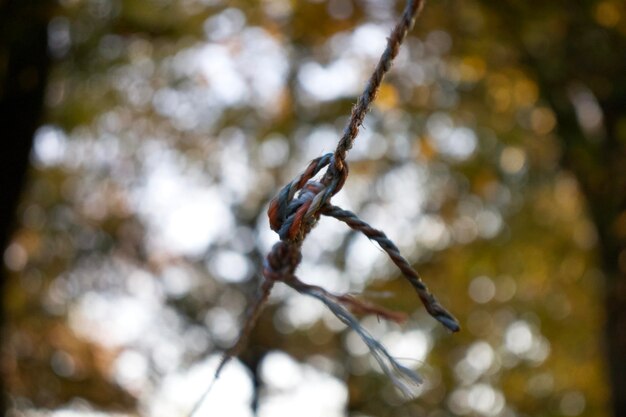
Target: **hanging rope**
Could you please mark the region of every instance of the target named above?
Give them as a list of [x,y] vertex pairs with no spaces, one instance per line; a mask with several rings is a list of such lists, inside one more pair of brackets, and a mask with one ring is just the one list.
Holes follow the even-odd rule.
[[386,48],[381,57],[363,92],[352,110],[351,116],[347,125],[334,153],[336,169],[340,170],[345,163],[346,154],[351,148],[358,134],[359,129],[371,104],[375,97],[386,73],[390,70],[393,60],[396,56],[402,43],[408,32],[413,26],[416,18],[423,6],[425,0],[409,0],[399,21],[390,34]]
[[[268,213],[271,229],[278,233],[280,241],[275,244],[264,261],[263,278],[256,300],[249,308],[246,321],[236,342],[224,355],[215,373],[216,379],[226,363],[232,358],[238,356],[257,321],[275,282],[281,282],[301,293],[319,299],[344,323],[354,330],[364,341],[383,370],[397,387],[407,396],[412,396],[412,387],[421,383],[420,377],[413,371],[399,364],[360,324],[350,311],[374,314],[389,320],[400,322],[404,320],[405,316],[359,300],[349,295],[335,295],[320,287],[306,284],[298,279],[295,272],[302,259],[301,250],[302,244],[307,235],[323,215],[336,218],[377,243],[388,255],[414,288],[429,314],[454,333],[459,330],[458,321],[442,307],[406,259],[402,257],[396,245],[381,231],[373,228],[351,212],[332,205],[329,200],[341,190],[348,176],[347,154],[353,145],[366,114],[408,31],[412,28],[415,19],[423,6],[424,0],[409,0],[399,21],[392,31],[385,49],[364,91],[353,108],[350,119],[334,152],[312,160],[303,173],[286,185],[270,203]],[[325,167],[325,172],[320,181],[312,179]]]

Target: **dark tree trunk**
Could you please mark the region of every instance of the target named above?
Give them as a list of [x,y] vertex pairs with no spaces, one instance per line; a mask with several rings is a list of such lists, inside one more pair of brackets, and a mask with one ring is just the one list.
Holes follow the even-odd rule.
[[[613,93],[597,102],[603,113],[603,131],[594,136],[584,132],[577,119],[574,107],[567,98],[567,85],[549,82],[544,78],[543,90],[551,92],[545,95],[556,113],[558,124],[558,132],[563,142],[563,166],[576,176],[586,200],[588,209],[598,235],[598,256],[604,277],[605,337],[603,342],[611,393],[611,407],[613,417],[626,417],[626,131],[620,131],[619,125],[626,114],[626,90],[618,84],[626,81],[618,77],[614,85]],[[626,74],[626,62],[622,68]]]
[[[616,417],[621,417],[626,416],[626,320],[626,273],[622,271],[609,280],[607,287],[606,304],[606,311],[607,315],[606,324],[606,334],[608,361],[610,367],[609,372],[611,383],[613,415]],[[624,269],[626,254],[626,248],[623,248],[621,258],[622,269]]]
[[614,417],[626,417],[626,182],[626,144],[622,144],[622,149],[614,149],[607,152],[608,159],[615,160],[614,165],[607,161],[605,166],[598,168],[603,174],[604,181],[590,183],[586,170],[573,168],[586,196],[599,237],[599,248],[605,282],[605,350],[612,397],[611,404]]
[[[587,200],[599,237],[599,247],[605,282],[605,349],[612,396],[611,405],[614,417],[626,417],[626,411],[626,139],[617,137],[617,133],[614,129],[618,121],[613,118],[609,109],[603,106],[608,135],[602,145],[604,157],[599,160],[597,169],[600,173],[591,180],[585,169],[578,169],[572,164]],[[622,115],[626,115],[626,95],[622,101]]]
[[[0,167],[0,250],[3,255],[10,238],[15,218],[15,212],[25,180],[34,132],[40,121],[49,62],[47,51],[47,27],[50,2],[46,0],[0,0]],[[7,400],[4,384],[0,388],[0,415],[6,415]],[[5,275],[3,266],[0,270],[0,295],[4,294],[3,289]],[[0,329],[4,323],[4,311],[0,304]],[[3,372],[0,384],[5,380]]]
[[[521,55],[521,59],[531,73],[535,75],[542,98],[548,102],[556,115],[563,152],[562,166],[576,175],[598,235],[598,254],[605,280],[604,291],[605,323],[603,344],[611,394],[609,407],[614,417],[626,417],[626,123],[626,59],[624,55],[626,48],[626,37],[617,30],[609,30],[598,25],[591,16],[592,2],[588,1],[568,3],[559,9],[564,23],[562,38],[555,42],[543,42],[552,48],[548,54],[538,54],[530,50],[522,38],[525,29],[523,23],[535,19],[540,20],[550,8],[561,7],[551,2],[532,1],[515,3],[508,2],[482,2],[507,28],[501,35],[504,42],[510,42]],[[592,92],[602,113],[603,121],[600,131],[590,132],[582,127],[572,100],[572,90],[582,86]],[[524,21],[519,16],[527,16]]]

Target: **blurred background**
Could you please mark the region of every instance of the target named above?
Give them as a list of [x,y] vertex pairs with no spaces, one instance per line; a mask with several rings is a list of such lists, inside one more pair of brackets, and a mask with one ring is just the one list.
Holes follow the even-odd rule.
[[[1,193],[2,295],[2,414],[10,416],[185,416],[211,382],[222,350],[232,345],[259,280],[261,260],[278,237],[270,231],[265,213],[269,199],[312,159],[334,149],[350,111],[385,45],[386,38],[405,2],[376,0],[4,0],[0,2]],[[626,5],[621,1],[435,0],[428,2],[403,47],[348,158],[352,175],[334,201],[390,235],[442,302],[461,320],[462,332],[451,335],[425,313],[416,295],[376,245],[334,220],[324,217],[306,241],[299,277],[337,292],[350,292],[410,316],[403,326],[364,316],[361,322],[403,363],[419,371],[425,380],[415,400],[405,402],[378,368],[362,342],[319,303],[278,284],[242,356],[228,365],[197,415],[241,417],[386,416],[625,416],[626,406]]]

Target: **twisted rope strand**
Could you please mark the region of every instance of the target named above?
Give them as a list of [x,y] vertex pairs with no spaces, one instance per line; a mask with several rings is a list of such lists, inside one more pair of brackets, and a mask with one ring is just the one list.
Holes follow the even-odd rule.
[[215,372],[215,378],[217,379],[230,358],[238,356],[246,345],[248,335],[249,335],[256,324],[260,316],[272,289],[275,281],[269,280],[263,280],[259,289],[259,294],[252,305],[249,308],[246,314],[246,321],[239,334],[234,345],[227,350],[223,356]]
[[293,288],[302,293],[307,294],[314,292],[320,293],[325,297],[335,302],[343,305],[360,314],[372,314],[397,323],[401,323],[407,320],[407,315],[403,313],[389,310],[356,298],[350,294],[335,294],[328,291],[321,287],[314,285],[304,283],[295,276],[292,276],[285,282]]
[[392,356],[389,353],[381,343],[373,337],[345,307],[340,304],[335,302],[332,298],[327,296],[327,292],[319,287],[295,284],[291,287],[304,294],[316,298],[326,305],[329,309],[336,317],[350,328],[356,332],[366,345],[377,362],[383,371],[398,389],[408,398],[414,398],[416,391],[414,389],[422,383],[421,377],[413,370],[402,365]]
[[258,320],[266,303],[274,284],[274,280],[266,279],[261,282],[258,294],[254,302],[248,309],[245,322],[233,346],[224,352],[216,370],[210,383],[199,399],[195,402],[187,417],[193,417],[198,411],[203,403],[207,398],[225,366],[229,363],[231,359],[238,356],[245,347],[248,337]]
[[413,26],[416,18],[423,6],[425,0],[408,0],[405,8],[400,20],[390,34],[386,48],[381,57],[364,90],[353,109],[348,123],[334,153],[336,168],[340,171],[345,163],[347,153],[352,147],[357,135],[371,104],[375,98],[385,75],[391,68],[392,62],[398,53],[400,47],[408,32]]
[[367,223],[360,219],[353,212],[331,205],[326,205],[323,209],[322,214],[333,217],[345,223],[352,229],[361,232],[370,239],[375,241],[388,255],[393,262],[412,285],[418,294],[427,311],[435,318],[451,331],[456,332],[460,330],[457,319],[444,308],[441,305],[422,280],[419,274],[400,253],[396,245],[387,237],[385,233],[372,227]]

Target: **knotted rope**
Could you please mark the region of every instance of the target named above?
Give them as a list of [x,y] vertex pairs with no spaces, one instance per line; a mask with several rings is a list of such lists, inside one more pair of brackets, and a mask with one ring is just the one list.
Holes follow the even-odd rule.
[[[383,370],[398,387],[408,396],[412,395],[411,386],[421,382],[420,377],[413,371],[397,363],[379,342],[366,331],[348,309],[361,313],[376,314],[390,320],[399,322],[405,320],[405,316],[365,302],[346,294],[342,295],[333,294],[320,287],[306,284],[298,279],[295,272],[302,259],[301,250],[303,241],[322,215],[333,217],[376,242],[388,255],[414,288],[429,314],[454,333],[459,330],[458,321],[442,307],[406,259],[402,257],[396,245],[381,231],[373,228],[351,212],[332,205],[330,199],[343,188],[349,172],[346,157],[354,142],[366,114],[408,31],[412,28],[415,19],[425,0],[408,0],[401,18],[392,31],[385,49],[364,91],[353,108],[349,121],[335,151],[312,160],[304,171],[283,188],[270,203],[268,213],[271,229],[278,233],[280,240],[273,247],[265,259],[260,293],[249,309],[246,321],[236,342],[225,354],[215,374],[216,379],[226,363],[241,352],[267,300],[275,282],[280,281],[302,293],[319,299],[343,322],[357,332],[367,345]],[[320,181],[312,179],[325,167],[325,172]]]

